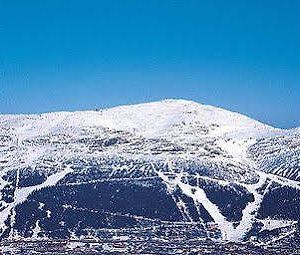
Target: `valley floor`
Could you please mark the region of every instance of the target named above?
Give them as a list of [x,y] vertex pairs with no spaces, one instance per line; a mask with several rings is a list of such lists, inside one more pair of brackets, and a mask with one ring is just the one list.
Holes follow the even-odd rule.
[[294,248],[287,246],[275,246],[254,246],[253,244],[245,243],[235,243],[231,242],[225,243],[219,242],[215,242],[209,239],[185,239],[181,240],[175,239],[160,239],[138,240],[105,240],[97,241],[86,239],[82,240],[63,240],[47,241],[43,240],[37,241],[3,241],[0,245],[1,254],[13,254],[15,255],[38,254],[94,254],[155,254],[159,255],[178,254],[199,255],[197,254],[230,255],[232,254],[237,255],[274,255],[278,254],[283,255],[293,255],[300,254],[300,249],[296,247]]

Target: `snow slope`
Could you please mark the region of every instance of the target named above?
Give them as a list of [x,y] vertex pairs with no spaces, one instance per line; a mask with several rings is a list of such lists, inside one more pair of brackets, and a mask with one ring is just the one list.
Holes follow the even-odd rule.
[[215,125],[216,129],[209,134],[213,136],[220,136],[225,135],[230,136],[253,137],[264,135],[271,132],[281,131],[237,113],[231,112],[223,109],[211,106],[203,105],[190,101],[184,100],[163,100],[165,101],[125,106],[120,106],[108,109],[96,111],[70,112],[47,113],[39,115],[0,115],[0,122],[2,127],[7,126],[15,128],[19,135],[27,137],[33,135],[40,135],[50,133],[62,128],[70,126],[71,127],[99,126],[119,130],[129,131],[147,137],[158,137],[165,136],[170,129],[175,125],[197,123],[203,126],[208,126]]
[[[279,187],[297,196],[290,204],[297,203],[299,187],[300,140],[297,131],[277,129],[240,114],[215,107],[184,100],[165,100],[157,102],[117,107],[95,111],[61,112],[36,115],[0,115],[0,223],[1,235],[13,238],[15,234],[37,237],[40,232],[49,235],[56,233],[57,229],[46,229],[50,226],[56,226],[73,236],[79,222],[73,221],[68,225],[68,218],[55,222],[69,207],[71,211],[84,213],[84,218],[92,217],[91,213],[101,218],[102,213],[115,217],[127,217],[144,221],[148,224],[149,220],[199,222],[205,233],[210,231],[206,224],[212,221],[216,224],[224,240],[239,241],[244,240],[252,232],[258,235],[264,231],[290,227],[289,232],[298,220],[294,215],[281,219],[282,215],[266,215],[260,211],[263,206],[277,203],[267,198]],[[123,188],[125,204],[131,205],[129,209],[122,210],[123,202],[111,208],[114,202],[94,208],[94,201],[104,196],[102,184],[109,183],[108,189],[116,182]],[[153,205],[145,205],[141,211],[131,199],[138,186],[144,193],[136,198],[147,197],[149,187],[154,188]],[[88,198],[81,200],[82,190],[91,196],[92,192],[99,192],[92,198],[93,203],[87,204]],[[160,198],[171,208],[163,209],[160,202],[153,214],[152,209]],[[107,221],[102,225],[84,226],[92,231],[107,225]],[[113,188],[111,200],[121,195],[117,189]],[[41,203],[47,209],[45,218],[41,217]],[[24,225],[22,215],[31,212]],[[273,222],[272,228],[266,228],[265,222]],[[53,203],[52,198],[60,202]],[[108,224],[113,226],[113,221]]]

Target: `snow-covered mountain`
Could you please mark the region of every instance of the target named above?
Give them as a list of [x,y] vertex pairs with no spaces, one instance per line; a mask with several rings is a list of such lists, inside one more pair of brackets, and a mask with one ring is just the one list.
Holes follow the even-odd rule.
[[[119,234],[143,237],[170,237],[178,235],[197,238],[210,238],[234,241],[250,240],[254,242],[273,242],[297,236],[300,214],[300,132],[277,129],[237,113],[184,100],[166,100],[159,102],[117,107],[109,109],[90,111],[49,113],[38,115],[0,115],[0,187],[1,193],[0,220],[1,238],[27,237],[33,239],[44,237],[51,238],[77,238],[81,236],[98,238]],[[184,231],[177,230],[184,227]]]

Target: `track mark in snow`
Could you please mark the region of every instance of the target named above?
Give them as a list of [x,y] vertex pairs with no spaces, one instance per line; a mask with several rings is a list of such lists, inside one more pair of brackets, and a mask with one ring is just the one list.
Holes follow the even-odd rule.
[[267,180],[267,175],[261,172],[259,172],[259,180],[257,183],[253,184],[243,185],[254,197],[254,201],[248,203],[242,212],[242,218],[239,225],[237,227],[234,231],[234,239],[241,239],[246,233],[250,231],[255,219],[255,217],[260,206],[262,202],[264,195],[259,194],[257,190],[263,186]]
[[32,231],[33,232],[32,237],[32,239],[36,240],[39,239],[39,233],[41,232],[41,228],[39,224],[40,220],[37,220],[35,226]]
[[65,170],[61,171],[50,176],[46,179],[46,181],[38,185],[27,187],[19,188],[17,187],[15,191],[15,198],[13,202],[8,205],[5,209],[0,212],[0,227],[1,235],[7,228],[5,222],[8,218],[12,211],[13,210],[14,210],[16,206],[26,201],[29,196],[35,191],[39,190],[46,187],[50,187],[55,185],[68,174],[72,172],[73,171],[68,165]]
[[235,241],[241,241],[246,234],[250,230],[255,219],[256,213],[263,199],[263,195],[259,194],[257,190],[262,187],[267,179],[267,174],[259,173],[260,180],[257,183],[248,185],[244,184],[243,185],[254,197],[254,201],[247,204],[245,208],[242,212],[242,219],[237,227],[235,228],[232,222],[228,221],[224,215],[221,212],[217,205],[210,201],[205,192],[199,185],[196,187],[183,182],[184,173],[175,173],[172,169],[171,162],[166,162],[169,166],[170,172],[176,178],[169,178],[168,175],[160,171],[157,171],[158,176],[162,179],[167,186],[171,192],[177,185],[181,189],[184,194],[192,198],[196,206],[199,202],[208,212],[215,222],[219,227],[222,234],[222,239],[226,240]]
[[261,220],[260,221],[263,225],[262,229],[259,231],[265,231],[263,230],[271,231],[275,229],[283,228],[287,227],[291,227],[292,226],[296,227],[297,221],[287,220],[281,220],[271,219],[270,218]]
[[204,207],[209,213],[214,220],[219,226],[221,230],[223,240],[224,239],[230,239],[230,236],[229,236],[232,231],[233,227],[232,223],[226,220],[226,219],[221,213],[218,207],[208,199],[204,191],[204,190],[199,187],[194,187],[182,182],[181,179],[181,174],[178,174],[175,179],[171,180],[168,177],[168,176],[161,172],[157,172],[160,178],[166,183],[175,187],[176,185],[181,189],[184,194],[192,198],[193,199],[195,204],[200,203],[204,206]]

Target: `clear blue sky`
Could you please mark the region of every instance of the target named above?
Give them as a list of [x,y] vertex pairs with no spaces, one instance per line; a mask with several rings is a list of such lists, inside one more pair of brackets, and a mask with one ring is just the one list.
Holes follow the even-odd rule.
[[62,110],[75,110],[157,100],[165,98],[183,98],[218,106],[243,113],[262,121],[278,127],[291,127],[300,126],[300,0],[202,0],[194,1],[140,0],[136,1],[42,0],[0,0],[0,113],[33,113]]

